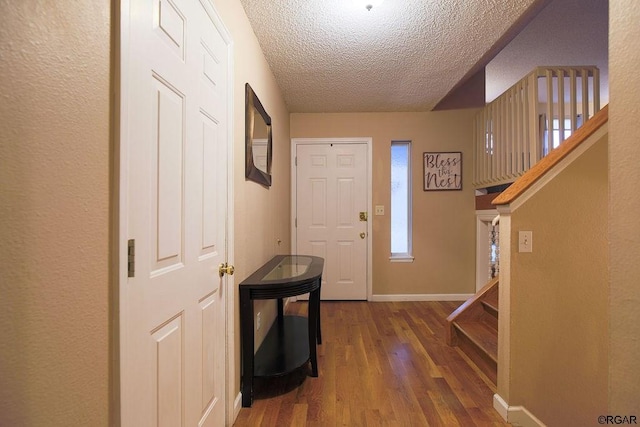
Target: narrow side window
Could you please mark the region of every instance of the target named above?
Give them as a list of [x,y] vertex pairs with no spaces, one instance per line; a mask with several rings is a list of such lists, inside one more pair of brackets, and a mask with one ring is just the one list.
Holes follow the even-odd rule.
[[411,242],[411,212],[412,208],[411,185],[411,145],[410,141],[392,141],[391,146],[391,261],[409,261],[413,260]]

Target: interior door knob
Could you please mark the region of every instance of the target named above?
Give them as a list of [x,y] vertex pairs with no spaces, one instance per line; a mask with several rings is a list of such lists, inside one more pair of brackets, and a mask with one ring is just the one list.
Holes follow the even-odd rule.
[[220,277],[224,277],[224,274],[233,275],[235,270],[234,266],[230,265],[225,262],[226,263],[221,263],[219,266],[219,273]]
[[363,239],[365,239],[366,235],[366,234],[365,232],[361,232],[360,234],[360,238]]

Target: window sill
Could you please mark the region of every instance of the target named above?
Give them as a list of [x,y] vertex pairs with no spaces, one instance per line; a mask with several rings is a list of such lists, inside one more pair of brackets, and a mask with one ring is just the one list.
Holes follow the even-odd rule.
[[411,263],[415,260],[413,256],[406,255],[402,255],[400,256],[392,256],[389,258],[390,262],[407,263]]

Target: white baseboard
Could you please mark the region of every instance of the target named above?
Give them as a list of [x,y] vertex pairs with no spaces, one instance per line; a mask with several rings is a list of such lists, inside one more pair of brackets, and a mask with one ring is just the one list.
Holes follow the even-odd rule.
[[493,397],[493,406],[494,408],[500,415],[506,422],[508,418],[508,408],[509,410],[507,403],[496,393]]
[[376,302],[389,302],[412,301],[465,301],[475,295],[473,294],[382,294],[380,295],[372,295],[369,301]]
[[547,427],[544,423],[537,418],[523,406],[509,406],[499,394],[494,394],[493,405],[495,410],[500,414],[503,419],[511,424],[511,425],[520,427]]
[[508,422],[514,426],[531,427],[546,427],[546,425],[539,420],[524,407],[522,406],[516,406],[514,407],[509,407],[509,415]]
[[233,420],[230,425],[234,425],[233,424],[237,418],[241,409],[242,394],[240,391],[234,400],[233,411]]

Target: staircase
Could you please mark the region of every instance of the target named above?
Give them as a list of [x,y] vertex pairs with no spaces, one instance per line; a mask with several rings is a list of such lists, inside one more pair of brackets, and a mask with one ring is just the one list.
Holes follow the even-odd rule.
[[447,330],[447,344],[451,346],[458,346],[495,385],[497,380],[498,305],[498,278],[494,278],[471,298],[454,311],[447,319],[449,326]]

